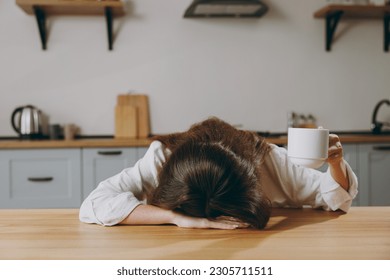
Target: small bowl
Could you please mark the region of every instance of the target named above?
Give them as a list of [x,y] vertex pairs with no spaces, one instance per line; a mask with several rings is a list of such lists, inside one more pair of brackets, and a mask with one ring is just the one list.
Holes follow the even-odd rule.
[[317,159],[303,158],[289,157],[291,162],[300,166],[316,169],[320,168],[325,162],[326,159]]

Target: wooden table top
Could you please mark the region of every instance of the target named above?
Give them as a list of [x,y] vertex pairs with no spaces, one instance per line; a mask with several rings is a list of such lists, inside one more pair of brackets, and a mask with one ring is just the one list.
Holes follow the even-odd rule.
[[0,210],[0,259],[44,259],[69,260],[92,259],[116,260],[131,259],[165,259],[174,260],[205,259],[219,260],[238,259],[242,260],[259,259],[331,259],[390,259],[390,207],[352,207],[348,214],[308,209],[273,209],[273,214],[265,230],[242,229],[232,230],[185,229],[170,225],[160,226],[122,226],[106,227],[78,222],[78,209],[14,210]]

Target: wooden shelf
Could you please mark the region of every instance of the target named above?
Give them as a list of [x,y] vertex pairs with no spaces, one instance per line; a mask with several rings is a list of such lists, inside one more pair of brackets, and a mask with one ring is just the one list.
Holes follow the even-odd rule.
[[390,20],[390,5],[384,5],[380,6],[376,5],[341,5],[331,4],[333,5],[328,5],[320,9],[314,13],[314,18],[324,18],[326,26],[326,50],[330,52],[333,38],[336,29],[339,21],[341,17],[350,18],[368,19],[377,18],[383,19],[384,25],[384,51],[388,52],[389,48],[390,40],[390,30],[389,26]]
[[382,18],[386,12],[390,12],[390,6],[366,5],[328,5],[315,12],[314,17],[317,18],[324,18],[331,13],[339,11],[343,11],[345,17],[358,18]]
[[46,19],[47,15],[105,15],[107,24],[108,42],[109,50],[113,50],[113,41],[112,22],[114,16],[121,16],[125,14],[125,5],[122,1],[114,0],[106,0],[102,1],[94,0],[16,0],[16,4],[24,11],[28,14],[36,16],[43,50],[45,50],[47,46],[46,23]]

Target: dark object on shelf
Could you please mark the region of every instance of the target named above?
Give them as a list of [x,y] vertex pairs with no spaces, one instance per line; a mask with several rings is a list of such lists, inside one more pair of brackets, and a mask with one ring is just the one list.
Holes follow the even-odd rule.
[[265,14],[268,10],[268,6],[258,0],[194,0],[192,4],[188,7],[184,15],[185,18],[214,17],[260,17]]

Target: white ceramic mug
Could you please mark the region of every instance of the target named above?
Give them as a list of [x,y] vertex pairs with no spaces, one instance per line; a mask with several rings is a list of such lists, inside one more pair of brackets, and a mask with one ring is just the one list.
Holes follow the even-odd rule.
[[288,128],[288,156],[293,163],[303,166],[313,168],[317,168],[321,167],[324,163],[328,156],[329,140],[329,130],[321,128]]

